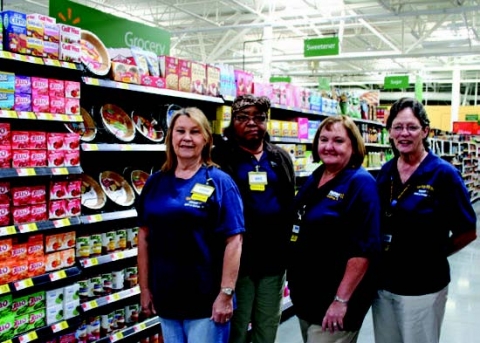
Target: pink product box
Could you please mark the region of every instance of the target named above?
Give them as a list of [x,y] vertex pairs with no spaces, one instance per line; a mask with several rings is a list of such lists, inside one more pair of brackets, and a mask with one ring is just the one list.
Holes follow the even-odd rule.
[[74,44],[70,43],[60,42],[59,49],[59,60],[61,60],[69,62],[80,63],[81,59],[81,49],[80,44],[76,43]]
[[36,95],[34,92],[32,95],[32,111],[38,113],[48,113],[50,109],[50,99],[48,95]]
[[49,109],[48,113],[63,114],[65,113],[65,98],[63,97],[50,96],[49,99],[50,102]]
[[37,149],[42,150],[46,150],[47,148],[47,143],[46,132],[42,131],[29,131],[29,140],[28,149],[33,149],[33,150]]
[[13,168],[26,167],[30,167],[30,150],[22,149],[18,150],[12,149],[12,166]]
[[78,150],[70,150],[68,151],[64,151],[64,165],[68,167],[69,166],[79,166],[80,164],[80,151]]
[[61,150],[48,150],[47,153],[47,159],[48,167],[61,167],[65,166],[65,152]]
[[57,42],[44,41],[44,57],[51,59],[59,59],[59,43]]
[[191,74],[192,70],[191,66],[192,62],[188,60],[179,59],[178,68],[178,89],[179,91],[190,92],[191,90]]
[[52,79],[48,79],[48,86],[49,94],[47,94],[51,97],[64,97],[65,91],[64,81],[62,80]]
[[75,133],[62,133],[64,142],[63,149],[66,150],[79,150],[80,144],[80,135]]
[[56,23],[56,18],[52,17],[37,13],[30,13],[32,14],[27,14],[27,19],[32,19],[40,21],[45,24],[45,23],[54,24]]
[[15,93],[14,98],[15,96],[14,105],[14,110],[17,111],[24,111],[28,112],[32,111],[32,105],[31,94],[19,93]]
[[45,150],[31,150],[30,153],[30,166],[33,167],[46,167],[47,165],[47,151]]
[[6,146],[0,146],[0,168],[10,168],[12,163],[12,151],[10,145]]
[[3,35],[4,49],[11,52],[25,54],[26,52],[26,40],[27,36],[26,19],[26,14],[18,12],[12,11],[3,11],[1,13],[3,25]]
[[43,38],[45,42],[50,42],[57,43],[57,45],[60,41],[59,26],[55,23],[44,23],[44,36]]
[[11,110],[14,108],[14,100],[15,100],[13,92],[9,92],[0,90],[0,109]]
[[78,27],[73,26],[64,24],[58,24],[59,29],[60,41],[66,43],[76,44],[80,44],[81,38],[81,29]]
[[46,203],[42,204],[31,205],[30,208],[30,215],[31,221],[36,222],[48,220],[47,205]]
[[64,81],[64,88],[65,94],[63,95],[67,98],[81,99],[80,98],[80,82],[74,81]]
[[166,83],[165,78],[161,77],[152,76],[148,75],[142,75],[141,78],[141,84],[147,86],[159,88],[166,88]]
[[11,145],[12,149],[28,149],[30,144],[30,132],[28,131],[11,131]]
[[19,75],[15,75],[15,93],[31,94],[31,77],[27,76]]
[[57,150],[64,150],[64,133],[57,133],[49,132],[46,134],[47,144],[47,149],[52,151]]
[[35,93],[34,95],[48,95],[48,89],[49,82],[48,78],[32,77],[31,78],[31,84],[32,94]]
[[5,145],[10,146],[11,144],[11,128],[10,123],[0,123],[0,145],[3,146]]
[[65,98],[65,114],[70,115],[79,115],[80,113],[80,101],[79,99]]
[[301,139],[308,139],[308,118],[299,117],[297,118],[298,130],[298,138]]

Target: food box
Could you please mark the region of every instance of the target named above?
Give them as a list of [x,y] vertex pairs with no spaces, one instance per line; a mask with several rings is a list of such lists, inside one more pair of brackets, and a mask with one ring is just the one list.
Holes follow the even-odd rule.
[[26,15],[26,19],[27,37],[31,37],[39,39],[43,41],[44,37],[44,23],[37,17],[39,16],[31,15]]
[[81,29],[78,27],[73,26],[65,24],[58,24],[60,40],[60,42],[65,43],[73,44],[77,44],[79,45],[81,41]]
[[12,151],[10,146],[0,145],[0,168],[10,168],[12,163]]
[[179,59],[178,70],[178,90],[186,92],[190,92],[191,90],[191,79],[192,65],[191,67],[192,62],[188,60]]
[[64,287],[46,291],[45,297],[46,299],[46,306],[47,308],[59,305],[63,306],[64,294]]
[[158,57],[159,64],[160,68],[160,76],[165,78],[166,84],[167,89],[179,90],[179,61],[177,58],[163,55]]
[[191,62],[191,87],[190,91],[193,93],[206,95],[207,91],[207,74],[206,65],[202,63],[195,62]]
[[11,52],[24,54],[26,53],[27,37],[26,14],[14,11],[3,11],[1,13],[3,25],[3,43],[4,49]]
[[16,111],[23,112],[23,111],[27,112],[31,112],[32,110],[32,103],[31,94],[21,93],[15,93],[14,96],[14,108],[12,108]]
[[0,109],[8,110],[12,110],[14,109],[15,101],[15,97],[13,91],[6,91],[0,90]]
[[26,54],[41,57],[45,56],[44,55],[44,43],[42,39],[40,39],[33,37],[27,37],[26,42]]
[[11,127],[10,123],[0,123],[0,146],[10,146],[11,144]]
[[67,98],[81,99],[80,98],[80,82],[74,81],[64,81],[64,88],[65,92],[64,96]]
[[0,341],[2,342],[7,341],[14,337],[14,326],[15,316],[11,313],[4,313],[0,318]]
[[147,75],[143,75],[142,74],[140,83],[143,85],[152,87],[161,88],[166,88],[166,82],[165,78],[161,77]]
[[0,71],[0,89],[3,91],[15,91],[16,89],[16,85],[15,74],[10,72]]
[[81,61],[81,48],[80,44],[74,44],[70,43],[60,42],[59,45],[59,60],[65,61],[67,62],[80,63]]
[[36,77],[31,77],[31,84],[32,94],[37,95],[44,95],[48,96],[49,92],[49,80],[48,78]]
[[129,65],[124,63],[118,62],[112,62],[112,68],[111,66],[113,80],[121,82],[140,84],[140,79],[139,70],[137,66],[133,65]]
[[215,96],[215,97],[220,95],[220,68],[211,65],[207,65],[206,68],[207,75],[206,76],[207,80],[206,87],[207,85],[207,90],[206,94],[211,96]]

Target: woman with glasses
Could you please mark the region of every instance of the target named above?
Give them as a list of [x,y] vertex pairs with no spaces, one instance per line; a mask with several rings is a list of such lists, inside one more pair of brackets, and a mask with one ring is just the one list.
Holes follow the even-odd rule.
[[274,343],[281,315],[281,307],[285,278],[285,269],[288,232],[291,228],[289,211],[294,196],[295,178],[292,160],[287,152],[268,141],[267,122],[270,103],[269,98],[250,95],[237,96],[232,105],[232,116],[230,124],[223,134],[225,139],[217,143],[213,153],[213,158],[225,172],[232,176],[239,188],[243,199],[246,233],[245,231],[239,276],[236,289],[237,307],[232,318],[230,343],[247,343],[249,323],[251,323],[251,343]]
[[382,212],[382,221],[381,226],[383,245],[378,296],[375,300],[372,308],[375,338],[376,343],[404,343],[409,342],[438,343],[446,304],[450,274],[448,256],[460,250],[476,238],[476,215],[470,202],[470,198],[459,171],[450,164],[431,152],[427,141],[429,134],[429,120],[422,104],[413,98],[401,98],[392,105],[386,124],[396,157],[384,165],[378,175],[377,181],[381,198]]
[[291,231],[291,240],[292,253],[287,271],[289,289],[295,312],[299,319],[303,340],[307,343],[352,343],[357,342],[359,331],[373,299],[376,290],[374,280],[376,262],[380,248],[380,205],[374,177],[362,166],[366,151],[360,131],[352,119],[345,116],[330,116],[323,120],[315,135],[312,146],[313,161],[322,163],[309,177],[296,195],[294,208],[296,220]]
[[238,188],[229,175],[218,169],[211,159],[212,133],[208,119],[198,108],[185,108],[174,113],[166,137],[166,160],[160,171],[151,175],[145,184],[136,207],[140,226],[138,250],[139,283],[141,291],[141,308],[146,316],[157,314],[160,318],[163,339],[165,343],[228,343],[230,320],[235,306],[234,292],[239,266],[244,228],[243,208]]

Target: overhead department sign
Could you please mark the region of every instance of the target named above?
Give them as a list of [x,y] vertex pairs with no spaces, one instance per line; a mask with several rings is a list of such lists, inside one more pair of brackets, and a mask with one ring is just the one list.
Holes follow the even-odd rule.
[[409,86],[409,76],[407,75],[401,75],[399,76],[386,76],[384,79],[384,89],[401,89],[408,88]]
[[322,38],[308,39],[304,40],[304,57],[313,57],[335,55],[339,54],[339,37],[329,37],[327,38]]
[[164,30],[125,19],[99,11],[95,9],[66,0],[50,0],[49,5],[49,15],[56,18],[58,23],[63,23],[79,27],[94,33],[100,38],[107,48],[112,48],[139,47],[145,50],[151,51],[158,55],[169,55],[170,51],[170,33]]

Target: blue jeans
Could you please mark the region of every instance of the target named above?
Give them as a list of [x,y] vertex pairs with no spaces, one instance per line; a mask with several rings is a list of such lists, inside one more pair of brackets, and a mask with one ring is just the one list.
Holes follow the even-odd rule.
[[230,328],[230,322],[223,324],[215,322],[209,318],[179,320],[160,318],[160,321],[164,343],[227,343],[229,338]]

